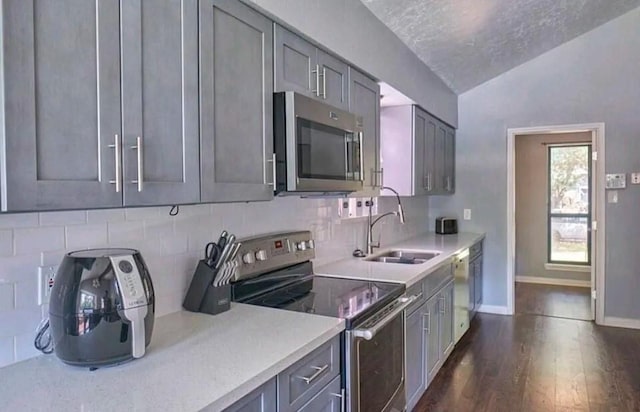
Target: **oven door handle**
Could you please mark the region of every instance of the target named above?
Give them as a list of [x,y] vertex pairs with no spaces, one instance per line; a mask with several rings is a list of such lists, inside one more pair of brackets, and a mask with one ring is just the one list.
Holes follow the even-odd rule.
[[415,295],[410,297],[402,297],[398,299],[399,305],[377,323],[371,327],[366,329],[356,329],[352,331],[353,336],[357,338],[361,338],[365,340],[370,340],[377,335],[378,332],[394,319],[416,300],[417,298]]

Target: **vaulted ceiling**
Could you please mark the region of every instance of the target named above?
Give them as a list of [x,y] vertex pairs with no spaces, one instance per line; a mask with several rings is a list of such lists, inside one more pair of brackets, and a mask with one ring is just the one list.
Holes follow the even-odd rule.
[[462,93],[594,28],[639,6],[640,0],[362,0],[365,5],[426,63],[455,92]]

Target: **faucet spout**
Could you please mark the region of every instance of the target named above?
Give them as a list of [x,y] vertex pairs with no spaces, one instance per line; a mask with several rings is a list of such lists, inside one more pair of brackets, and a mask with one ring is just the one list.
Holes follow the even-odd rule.
[[369,205],[368,227],[367,234],[367,254],[369,255],[373,253],[374,248],[380,248],[380,239],[377,243],[373,241],[373,232],[372,232],[374,225],[378,222],[383,218],[387,216],[392,215],[398,216],[401,224],[406,224],[405,216],[400,197],[397,191],[389,187],[384,186],[380,188],[392,191],[396,196],[398,204],[398,210],[393,212],[389,212],[385,213],[377,217],[374,221],[372,218],[372,214],[373,198],[370,198]]

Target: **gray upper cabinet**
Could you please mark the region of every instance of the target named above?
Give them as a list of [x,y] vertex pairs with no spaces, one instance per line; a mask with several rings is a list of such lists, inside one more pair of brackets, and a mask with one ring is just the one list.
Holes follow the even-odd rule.
[[293,91],[324,101],[328,104],[345,110],[349,110],[349,66],[345,63],[297,35],[281,26],[276,24],[274,29],[275,37],[274,43],[275,57],[275,92]]
[[349,93],[350,101],[349,110],[353,113],[357,115],[362,122],[364,132],[363,139],[363,160],[365,177],[363,185],[364,189],[354,195],[359,196],[377,196],[379,193],[379,188],[382,184],[382,172],[380,168],[380,94],[379,85],[373,80],[352,68],[349,68]]
[[318,69],[320,77],[320,97],[328,104],[341,109],[349,110],[349,66],[344,62],[323,51],[318,48],[317,53]]
[[392,187],[398,191],[404,196],[451,194],[455,192],[455,130],[437,119],[415,105],[385,107],[381,109],[381,153],[385,178],[385,185]]
[[273,115],[272,111],[273,87],[273,26],[270,20],[237,0],[201,0],[200,5],[199,23],[200,89],[200,115],[201,197],[204,202],[222,202],[264,200],[272,199],[274,175],[273,154]]
[[3,2],[4,73],[5,97],[4,116],[6,131],[4,171],[6,175],[3,211],[68,209],[188,203],[200,201],[199,170],[197,52],[197,0],[136,2],[65,0],[45,2],[11,0]]
[[275,36],[274,43],[275,54],[274,58],[275,70],[275,92],[290,91],[294,91],[310,97],[316,97],[319,89],[319,79],[317,69],[317,52],[316,47],[302,38],[279,25],[274,25]]
[[15,211],[122,206],[122,195],[110,181],[117,179],[116,164],[113,144],[121,129],[120,90],[120,30],[118,2],[90,2],[82,0],[37,1],[31,0],[8,0],[1,3],[2,13],[4,107],[2,109],[5,137],[3,149],[2,174],[4,179],[2,199],[2,210]]
[[122,140],[124,205],[148,205],[194,203],[200,201],[198,98],[197,0],[163,0],[151,2],[122,2],[122,111],[123,121]]

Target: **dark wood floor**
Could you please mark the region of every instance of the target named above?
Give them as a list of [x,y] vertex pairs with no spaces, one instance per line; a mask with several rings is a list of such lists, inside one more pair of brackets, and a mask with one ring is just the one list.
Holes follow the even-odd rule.
[[515,309],[516,313],[541,315],[584,320],[592,320],[590,294],[591,290],[588,288],[522,283],[519,282],[515,284]]
[[467,333],[461,340],[417,406],[413,411],[491,411],[559,411],[640,411],[640,331],[597,326],[592,322],[523,314],[508,316],[478,314]]

